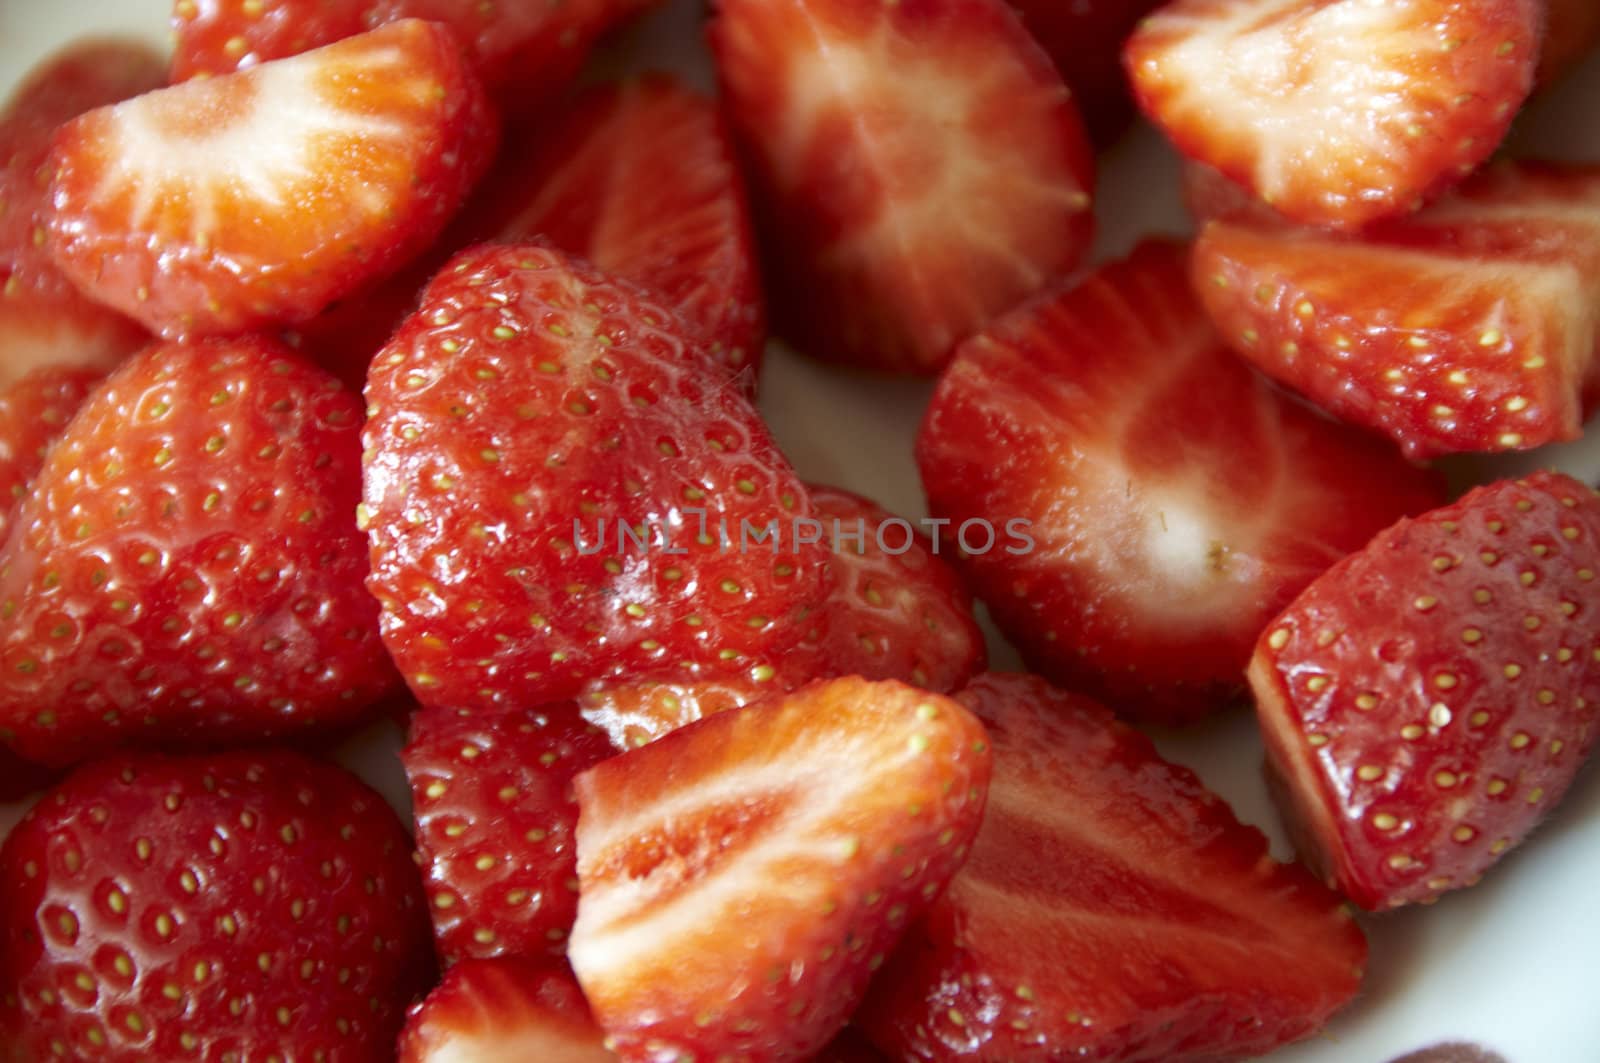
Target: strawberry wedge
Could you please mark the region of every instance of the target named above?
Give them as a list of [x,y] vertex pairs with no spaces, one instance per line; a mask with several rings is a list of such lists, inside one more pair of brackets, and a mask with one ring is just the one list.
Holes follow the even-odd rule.
[[557,966],[541,966],[527,959],[509,958],[493,960],[467,960],[450,969],[439,986],[411,1014],[399,1043],[399,1063],[616,1063],[616,1057],[603,1046],[604,1039],[572,974]]

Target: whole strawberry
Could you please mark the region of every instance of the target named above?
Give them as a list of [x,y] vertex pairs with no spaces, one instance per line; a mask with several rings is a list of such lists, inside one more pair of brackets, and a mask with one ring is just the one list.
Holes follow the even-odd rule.
[[1329,570],[1268,626],[1256,648],[1250,674],[1276,783],[1308,856],[1355,902],[1371,910],[1433,900],[1445,891],[1472,884],[1557,804],[1596,741],[1595,713],[1600,706],[1600,582],[1600,501],[1591,489],[1566,476],[1544,473],[1477,489],[1456,503],[1383,531],[1364,550]]
[[15,514],[28,494],[49,448],[62,433],[70,419],[101,380],[103,373],[92,368],[55,366],[37,369],[7,386],[0,387],[0,547],[9,536]]
[[0,721],[23,756],[61,765],[126,742],[241,742],[351,725],[393,682],[377,633],[377,608],[362,587],[367,562],[354,517],[359,488],[359,403],[333,379],[272,340],[246,336],[191,345],[157,345],[130,359],[90,397],[39,471],[0,560]]
[[240,753],[196,757],[126,754],[82,768],[41,799],[0,848],[0,1039],[0,1057],[28,1061],[62,1058],[118,1063],[194,1058],[379,1063],[390,1060],[406,1007],[431,974],[426,915],[405,832],[382,798],[343,770],[292,753]]

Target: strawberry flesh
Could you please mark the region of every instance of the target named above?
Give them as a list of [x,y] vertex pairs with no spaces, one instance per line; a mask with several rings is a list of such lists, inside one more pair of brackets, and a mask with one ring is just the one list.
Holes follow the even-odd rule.
[[617,1058],[604,1047],[604,1039],[571,972],[524,958],[468,959],[452,967],[426,1001],[413,1010],[400,1040],[398,1063],[613,1063]]

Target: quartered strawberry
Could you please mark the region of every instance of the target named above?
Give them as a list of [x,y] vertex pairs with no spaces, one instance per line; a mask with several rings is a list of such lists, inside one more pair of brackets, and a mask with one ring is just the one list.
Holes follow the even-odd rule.
[[1524,163],[1502,165],[1475,178],[1457,194],[1410,218],[1376,226],[1355,238],[1231,219],[1208,226],[1195,246],[1194,281],[1212,318],[1236,349],[1257,366],[1347,421],[1383,431],[1417,458],[1455,452],[1516,450],[1577,437],[1600,392],[1600,166]]
[[0,113],[0,351],[0,388],[36,368],[57,365],[108,369],[143,343],[146,335],[134,322],[82,295],[54,264],[48,246],[50,167],[47,159],[57,126],[83,113],[159,87],[165,82],[161,58],[141,41],[89,40],[75,44],[31,72]]
[[1134,112],[1128,83],[1120,61],[1121,47],[1141,19],[1162,4],[1157,0],[1009,0],[1034,38],[1046,50],[1071,90],[1088,129],[1097,144],[1108,145],[1126,129]]
[[567,970],[520,958],[468,960],[454,966],[424,1003],[413,1009],[399,1044],[399,1063],[616,1063],[616,1057],[604,1048],[603,1037],[575,980]]
[[90,398],[46,458],[0,560],[0,727],[14,733],[13,746],[26,757],[61,765],[125,742],[245,742],[343,728],[361,721],[394,679],[378,637],[376,605],[362,588],[368,565],[353,514],[359,497],[359,402],[333,380],[272,340],[244,337],[189,345],[159,344],[126,361]]
[[1548,23],[1536,77],[1538,85],[1543,88],[1556,82],[1600,45],[1600,5],[1590,0],[1548,0]]
[[0,848],[0,1035],[21,1060],[69,1059],[113,1063],[197,1059],[389,1061],[410,1000],[427,986],[432,968],[424,903],[403,827],[380,796],[343,770],[293,753],[237,752],[210,756],[120,755],[81,769],[41,799]]
[[49,448],[62,433],[68,422],[103,377],[104,373],[91,368],[58,366],[37,369],[7,386],[0,387],[0,547],[8,539],[14,517],[26,496]]
[[985,723],[994,745],[995,774],[987,814],[967,864],[878,976],[856,1022],[894,1059],[1050,1063],[1071,1058],[1130,1062],[1251,1058],[1312,1034],[1357,993],[1366,959],[1365,939],[1341,901],[1298,866],[1274,862],[1261,832],[1243,824],[1191,771],[1162,760],[1150,742],[1091,700],[1059,691],[1033,676],[988,674],[957,697]]
[[[596,681],[666,677],[692,681],[738,676],[800,640],[810,611],[828,592],[826,550],[791,543],[789,525],[814,514],[807,493],[748,401],[713,367],[674,314],[636,288],[539,244],[465,251],[440,276],[370,372],[364,521],[371,532],[372,588],[383,604],[385,642],[422,703],[473,709],[538,704],[575,696]],[[742,549],[745,531],[773,527],[783,538],[780,552]]]
[[578,776],[580,906],[568,955],[612,1049],[628,1062],[679,1059],[808,1060],[840,1030],[884,956],[962,862],[982,814],[989,773],[987,736],[971,714],[947,698],[894,683],[848,678],[810,685],[780,701],[713,716]]
[[447,963],[470,957],[565,955],[566,940],[577,911],[576,862],[573,835],[578,811],[570,790],[571,778],[614,753],[607,736],[585,724],[571,703],[541,709],[500,712],[490,716],[446,709],[426,709],[412,717],[409,747],[401,755],[410,781],[419,854],[428,893],[439,954]]
[[753,189],[764,214],[768,273],[777,326],[800,349],[816,357],[900,372],[931,373],[947,360],[955,344],[1080,261],[1092,236],[1092,156],[1066,86],[1003,0],[909,0],[888,4],[841,0],[719,0],[712,35],[731,115],[749,155]]
[[993,548],[957,559],[995,620],[1035,669],[1073,688],[1086,688],[1138,719],[1190,723],[1241,694],[1244,668],[1260,628],[1315,577],[1402,515],[1424,511],[1443,499],[1434,477],[1405,464],[1387,444],[1325,420],[1275,391],[1226,350],[1188,288],[1183,247],[1152,241],[1080,284],[1025,306],[964,345],[940,383],[918,438],[917,455],[931,511],[956,526],[983,520],[996,529],[1024,521],[1026,541],[999,540]]
[[1593,619],[1600,611],[1600,501],[1589,488],[1566,476],[1545,473],[1476,489],[1456,503],[1386,530],[1361,552],[1328,571],[1266,628],[1249,669],[1281,804],[1299,827],[1302,850],[1350,899],[1371,910],[1434,900],[1444,891],[1472,884],[1556,806],[1595,743],[1600,694],[1600,639]]
[[499,133],[486,99],[449,30],[435,24],[407,20],[315,51],[232,75],[189,82],[83,115],[59,131],[49,165],[54,173],[51,237],[55,261],[84,291],[168,337],[232,332],[307,321],[334,301],[399,268],[434,240],[488,164]]
[[1528,0],[1173,0],[1139,25],[1124,53],[1139,104],[1186,155],[1216,168],[1288,217],[1315,224],[1352,229],[1379,218],[1406,213],[1471,171],[1495,150],[1531,89],[1541,46],[1544,3]]

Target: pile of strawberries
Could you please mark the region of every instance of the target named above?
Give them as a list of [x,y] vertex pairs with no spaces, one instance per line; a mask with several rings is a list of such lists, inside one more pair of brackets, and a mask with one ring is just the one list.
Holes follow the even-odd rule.
[[[1258,1055],[1316,1032],[1360,990],[1367,944],[1346,903],[1383,910],[1473,884],[1559,801],[1600,733],[1600,496],[1554,472],[1480,487],[1453,501],[1423,460],[1576,439],[1600,392],[1600,167],[1491,159],[1524,101],[1600,36],[1600,14],[1585,0],[1107,0],[716,0],[708,27],[721,101],[660,75],[573,90],[590,49],[649,0],[176,0],[171,64],[130,42],[86,41],[36,70],[0,120],[0,675],[0,788],[10,800],[49,785],[0,850],[0,1061],[421,1061],[1218,1060]],[[940,376],[915,448],[932,517],[921,530],[864,497],[801,480],[752,405],[769,322],[801,352],[858,369]],[[1189,158],[1195,243],[1156,240],[1078,279],[1094,231],[1092,142],[1117,135],[1133,99]],[[1276,792],[1308,867],[1272,860],[1264,838],[1126,722],[1190,725],[1253,695]],[[376,793],[317,753],[386,714],[406,717],[414,836]],[[1037,674],[989,674],[974,595]]]

